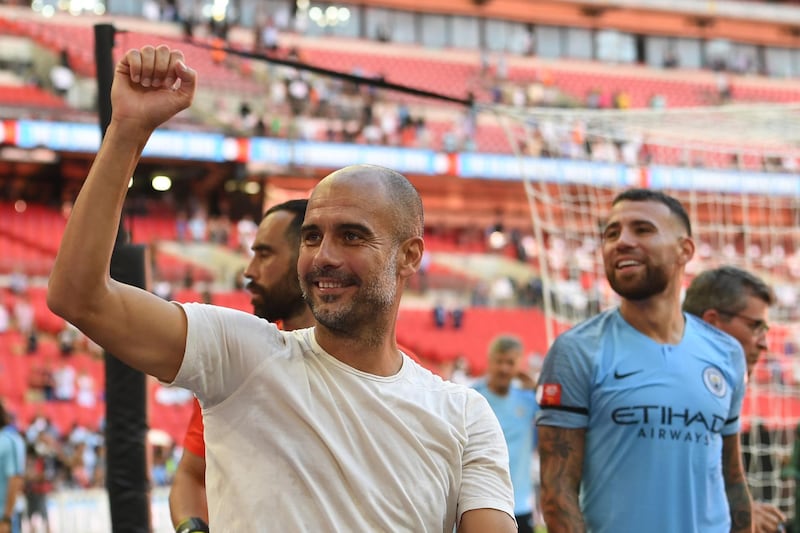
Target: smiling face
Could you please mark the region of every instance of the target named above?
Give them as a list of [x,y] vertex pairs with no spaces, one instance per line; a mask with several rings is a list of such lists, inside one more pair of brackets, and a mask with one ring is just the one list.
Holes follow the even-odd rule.
[[399,301],[398,292],[399,276],[398,259],[402,244],[395,239],[392,213],[383,186],[365,176],[343,174],[336,178],[327,178],[317,186],[310,200],[301,232],[301,242],[298,269],[303,294],[319,324],[338,334],[354,335],[372,328],[374,336],[379,338]]
[[607,278],[613,290],[623,298],[636,301],[644,300],[663,292],[680,278],[684,266],[692,256],[694,247],[681,224],[665,204],[655,201],[632,201],[624,200],[614,205],[602,236],[604,264]]

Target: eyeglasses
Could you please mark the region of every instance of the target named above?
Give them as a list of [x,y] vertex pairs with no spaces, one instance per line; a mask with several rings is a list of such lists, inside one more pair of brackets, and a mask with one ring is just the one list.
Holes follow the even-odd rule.
[[738,313],[721,310],[717,310],[718,313],[731,317],[737,317],[746,321],[753,334],[759,336],[765,334],[769,331],[770,327],[767,322],[761,319],[754,318]]

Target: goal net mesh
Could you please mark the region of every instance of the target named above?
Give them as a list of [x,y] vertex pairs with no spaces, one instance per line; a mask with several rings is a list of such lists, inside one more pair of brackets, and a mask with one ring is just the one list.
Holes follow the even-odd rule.
[[[796,351],[800,334],[800,316],[797,311],[797,283],[800,278],[799,177],[793,175],[800,150],[799,106],[768,105],[656,111],[594,112],[583,110],[515,109],[492,106],[480,109],[483,122],[502,128],[514,154],[530,205],[532,226],[526,257],[542,281],[548,342],[566,328],[620,301],[607,283],[600,253],[600,228],[614,195],[631,186],[654,185],[658,172],[668,171],[672,178],[663,190],[681,200],[691,217],[697,250],[688,266],[685,287],[699,271],[727,264],[741,266],[759,275],[773,286],[779,302],[770,311],[769,349],[753,372],[744,402],[742,440],[746,473],[754,499],[779,505],[791,517],[794,513],[794,478],[787,468],[800,415],[800,367]],[[570,159],[577,171],[560,173],[557,179],[541,178],[542,157]],[[622,172],[581,172],[574,159],[593,160],[596,169],[606,165],[623,165]]]

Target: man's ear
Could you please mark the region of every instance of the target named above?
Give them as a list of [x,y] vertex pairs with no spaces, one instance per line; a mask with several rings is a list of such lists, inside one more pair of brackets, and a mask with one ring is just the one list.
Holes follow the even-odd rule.
[[415,274],[419,269],[424,250],[424,242],[422,238],[418,237],[412,237],[403,242],[400,247],[397,258],[397,269],[398,275],[402,278],[409,278]]
[[711,308],[704,311],[701,317],[704,321],[718,328],[722,320],[721,316],[716,309]]
[[684,265],[688,263],[692,258],[695,252],[695,244],[691,236],[686,236],[681,239],[679,246],[680,248],[680,256],[681,260]]

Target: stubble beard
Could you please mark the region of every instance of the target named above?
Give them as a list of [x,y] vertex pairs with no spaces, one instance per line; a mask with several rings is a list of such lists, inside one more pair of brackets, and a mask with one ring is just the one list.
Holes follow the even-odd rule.
[[253,303],[253,314],[271,322],[290,319],[301,314],[305,311],[306,304],[294,273],[286,272],[282,277],[280,282],[268,289],[256,284],[256,289],[261,298],[260,303]]
[[[309,306],[318,324],[340,336],[365,340],[371,344],[378,345],[383,341],[387,328],[387,322],[382,319],[393,307],[397,292],[396,277],[396,262],[394,257],[388,261],[389,268],[385,270],[371,283],[359,285],[356,293],[350,301],[343,301],[340,295],[323,295],[315,299],[310,290],[312,284],[306,280],[301,286],[303,290],[303,297]],[[311,272],[307,277],[313,277],[317,273]]]
[[642,301],[665,291],[669,283],[668,275],[663,268],[655,268],[645,265],[645,272],[644,277],[633,283],[626,283],[617,279],[617,275],[615,270],[607,271],[607,278],[611,287],[618,295],[627,300],[634,301]]

